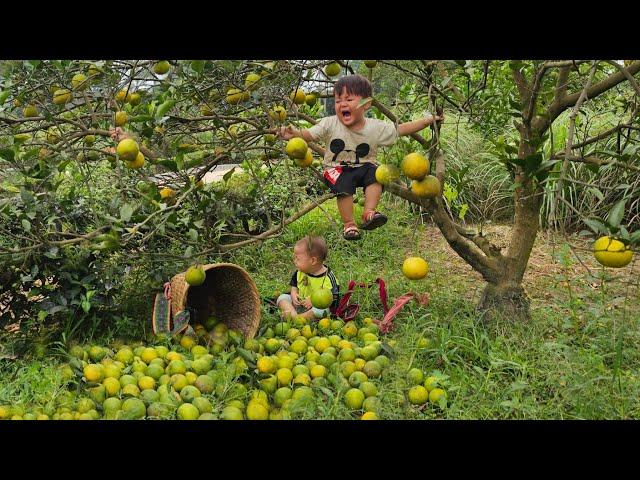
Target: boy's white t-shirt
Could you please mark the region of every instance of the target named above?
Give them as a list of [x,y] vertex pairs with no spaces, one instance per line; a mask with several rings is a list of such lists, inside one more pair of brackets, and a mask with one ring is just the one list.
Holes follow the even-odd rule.
[[[389,122],[371,118],[365,118],[365,125],[358,131],[352,131],[341,123],[336,115],[322,119],[308,130],[315,141],[321,141],[325,143],[325,153],[323,163],[328,166],[334,166],[342,163],[354,167],[364,163],[375,163],[378,146],[391,146],[397,139],[399,135],[395,124]],[[331,151],[331,143],[338,139],[344,141],[344,149],[337,154]],[[368,153],[364,156],[359,157],[356,164],[356,150],[359,145],[361,151],[366,149],[363,144],[368,145]]]

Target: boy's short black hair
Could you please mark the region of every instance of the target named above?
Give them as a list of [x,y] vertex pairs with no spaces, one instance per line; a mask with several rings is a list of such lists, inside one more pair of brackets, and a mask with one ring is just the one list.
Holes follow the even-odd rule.
[[367,78],[361,75],[356,74],[341,77],[334,85],[334,94],[341,94],[346,87],[347,94],[359,95],[363,98],[367,98],[372,96],[372,88],[371,84]]

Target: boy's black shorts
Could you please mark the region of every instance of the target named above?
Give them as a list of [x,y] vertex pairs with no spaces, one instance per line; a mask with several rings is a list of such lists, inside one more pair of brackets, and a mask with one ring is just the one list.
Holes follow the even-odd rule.
[[357,186],[364,189],[368,186],[376,182],[375,173],[378,165],[368,162],[359,167],[339,166],[342,170],[340,174],[337,178],[334,183],[329,179],[333,177],[330,174],[332,168],[326,169],[323,176],[324,181],[331,191],[337,194],[346,194],[351,195],[355,194]]

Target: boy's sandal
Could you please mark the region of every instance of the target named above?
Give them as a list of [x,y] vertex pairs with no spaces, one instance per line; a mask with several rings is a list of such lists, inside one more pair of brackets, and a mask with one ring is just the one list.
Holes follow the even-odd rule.
[[387,217],[384,215],[376,211],[372,211],[367,217],[365,222],[361,226],[362,229],[367,230],[372,230],[379,227],[383,225],[387,222]]
[[361,238],[361,234],[356,226],[349,226],[344,228],[343,237],[347,240],[357,240]]

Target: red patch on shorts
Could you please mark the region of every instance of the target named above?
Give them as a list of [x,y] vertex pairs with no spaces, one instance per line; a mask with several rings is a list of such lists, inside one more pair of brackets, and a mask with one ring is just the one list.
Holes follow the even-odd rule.
[[323,175],[332,185],[335,185],[338,179],[342,172],[342,168],[338,166],[337,167],[333,167],[326,170]]

